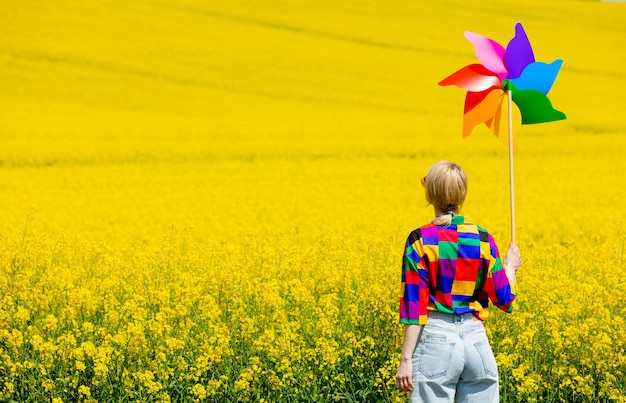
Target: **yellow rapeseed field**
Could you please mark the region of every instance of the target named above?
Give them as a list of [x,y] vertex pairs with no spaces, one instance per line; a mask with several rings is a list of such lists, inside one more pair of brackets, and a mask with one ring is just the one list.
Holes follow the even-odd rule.
[[80,0],[42,1],[2,0],[0,8],[0,401],[35,402],[399,402],[407,398],[394,389],[402,333],[397,314],[402,250],[407,233],[433,218],[418,181],[432,163],[443,158],[460,163],[468,173],[471,188],[463,212],[493,233],[502,250],[510,240],[508,153],[486,128],[477,128],[469,138],[461,139],[463,90],[436,85],[441,79],[477,59],[463,31],[479,32],[506,45],[517,21],[523,24],[539,61],[565,60],[549,99],[569,117],[565,121],[520,127],[515,158],[516,234],[525,262],[518,275],[518,298],[512,315],[495,312],[486,324],[500,369],[502,402],[626,402],[626,259],[625,255],[626,89],[626,9],[623,4],[588,1],[319,1]]

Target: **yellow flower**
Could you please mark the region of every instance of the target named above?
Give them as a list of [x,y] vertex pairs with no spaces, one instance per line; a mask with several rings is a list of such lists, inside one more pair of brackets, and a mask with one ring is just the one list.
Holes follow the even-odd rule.
[[58,321],[58,320],[54,314],[49,314],[44,318],[43,325],[43,329],[47,331],[53,331],[57,329]]
[[78,390],[79,396],[83,397],[83,398],[92,396],[91,395],[91,391],[89,387],[84,385],[80,385],[78,388]]
[[197,401],[206,399],[207,395],[206,391],[204,386],[200,384],[195,384],[192,388],[190,393],[194,398],[195,401]]
[[30,319],[30,311],[26,308],[22,306],[18,306],[16,311],[14,315],[15,320],[21,323],[23,323]]

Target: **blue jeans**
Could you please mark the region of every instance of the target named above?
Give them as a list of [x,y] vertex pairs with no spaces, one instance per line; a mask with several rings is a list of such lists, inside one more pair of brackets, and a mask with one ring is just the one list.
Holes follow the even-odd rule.
[[497,365],[482,322],[474,318],[472,314],[457,315],[434,312],[428,312],[428,323],[423,327],[412,357],[414,389],[410,397],[410,402],[449,402],[466,403],[473,402],[486,403],[499,401],[499,390]]

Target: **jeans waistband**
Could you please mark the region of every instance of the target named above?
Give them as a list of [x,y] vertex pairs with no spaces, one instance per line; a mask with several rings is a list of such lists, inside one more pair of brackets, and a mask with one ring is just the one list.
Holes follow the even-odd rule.
[[428,311],[428,319],[437,319],[442,320],[446,322],[453,323],[461,323],[475,321],[479,320],[472,313],[458,314],[451,314],[442,312],[432,311]]

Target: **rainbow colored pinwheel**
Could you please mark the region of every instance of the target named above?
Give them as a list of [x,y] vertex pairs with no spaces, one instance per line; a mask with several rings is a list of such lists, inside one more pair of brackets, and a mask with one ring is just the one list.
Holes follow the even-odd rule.
[[467,91],[464,108],[463,137],[467,137],[477,125],[484,123],[496,136],[506,142],[507,137],[500,135],[507,132],[508,126],[507,90],[511,90],[512,101],[516,106],[511,117],[513,125],[541,123],[565,119],[565,114],[553,108],[547,94],[551,88],[562,64],[562,60],[558,59],[550,64],[535,61],[534,53],[527,36],[521,24],[517,23],[515,27],[515,35],[505,48],[496,42],[479,34],[466,31],[465,36],[474,46],[477,58],[481,64],[472,64],[462,68],[440,82],[442,86],[455,85]]

